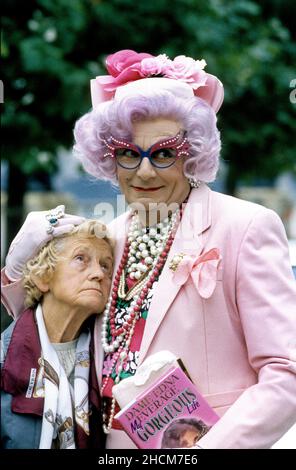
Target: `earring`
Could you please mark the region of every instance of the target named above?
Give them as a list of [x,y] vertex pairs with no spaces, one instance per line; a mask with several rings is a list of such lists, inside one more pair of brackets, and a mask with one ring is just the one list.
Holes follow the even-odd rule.
[[199,188],[199,187],[201,183],[201,181],[196,179],[195,177],[189,177],[188,179],[187,177],[190,187],[193,188]]

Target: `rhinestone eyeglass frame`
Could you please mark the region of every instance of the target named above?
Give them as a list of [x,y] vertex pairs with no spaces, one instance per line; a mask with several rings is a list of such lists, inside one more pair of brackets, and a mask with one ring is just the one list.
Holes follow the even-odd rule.
[[[108,150],[102,157],[108,158],[107,157],[115,158],[118,165],[125,169],[132,170],[137,169],[141,165],[143,158],[148,158],[152,166],[161,169],[167,168],[173,165],[177,160],[183,156],[188,157],[190,145],[186,137],[186,131],[181,131],[174,137],[158,141],[145,151],[139,145],[122,140],[117,139],[111,135],[109,140],[103,139],[103,141]],[[140,157],[140,159],[135,166],[130,167],[128,166],[124,166],[118,159],[115,151],[120,149],[127,149],[136,152]],[[169,149],[176,150],[176,156],[173,162],[172,162],[167,165],[157,165],[153,160],[153,153],[161,149]]]

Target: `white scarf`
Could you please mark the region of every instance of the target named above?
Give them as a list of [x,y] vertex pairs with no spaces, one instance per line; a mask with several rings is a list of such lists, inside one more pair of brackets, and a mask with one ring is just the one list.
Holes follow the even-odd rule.
[[[61,449],[75,449],[74,430],[74,420],[77,425],[83,428],[84,432],[89,436],[89,424],[88,420],[89,414],[88,391],[89,369],[90,364],[89,357],[90,333],[82,333],[79,338],[76,350],[74,389],[69,382],[65,372],[59,361],[57,354],[49,340],[44,322],[41,305],[38,305],[36,312],[37,323],[41,346],[41,355],[40,366],[36,383],[35,396],[44,396],[44,405],[41,434],[39,449],[50,449],[52,446],[52,441],[58,439],[58,447]],[[73,420],[73,413],[72,402],[74,402],[74,409],[75,417]]]

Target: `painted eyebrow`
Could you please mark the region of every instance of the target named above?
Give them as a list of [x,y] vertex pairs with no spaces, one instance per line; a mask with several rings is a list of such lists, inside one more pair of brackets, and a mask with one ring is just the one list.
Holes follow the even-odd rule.
[[[157,144],[174,138],[178,136],[181,132],[181,129],[177,134],[173,135],[169,135],[165,134],[157,136],[158,137],[160,137],[155,143],[150,146],[150,148]],[[122,141],[126,144],[130,144],[136,147],[141,147],[131,141],[125,140],[123,139]],[[136,139],[134,138],[137,137],[136,133],[132,138],[132,139]],[[114,138],[113,138],[114,141],[119,140]],[[153,137],[155,136],[150,136],[149,134],[149,137]]]

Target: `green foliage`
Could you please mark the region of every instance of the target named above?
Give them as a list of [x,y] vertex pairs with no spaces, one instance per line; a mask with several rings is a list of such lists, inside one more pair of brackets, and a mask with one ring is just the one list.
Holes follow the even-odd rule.
[[104,72],[103,61],[107,54],[126,48],[154,53],[166,53],[171,57],[180,54],[206,59],[208,65],[206,70],[218,76],[225,85],[225,103],[219,114],[219,123],[223,140],[223,157],[230,167],[231,187],[239,179],[260,178],[273,178],[282,171],[295,168],[295,107],[289,100],[291,79],[296,78],[293,66],[296,62],[295,32],[292,27],[296,3],[291,0],[232,0],[152,0],[148,1],[120,0],[41,0],[23,2],[15,0],[3,1],[3,15],[2,60],[4,72],[5,100],[2,123],[4,130],[4,157],[18,166],[26,173],[43,170],[51,172],[56,169],[55,155],[58,145],[71,146],[73,125],[76,119],[90,108],[89,79]]

